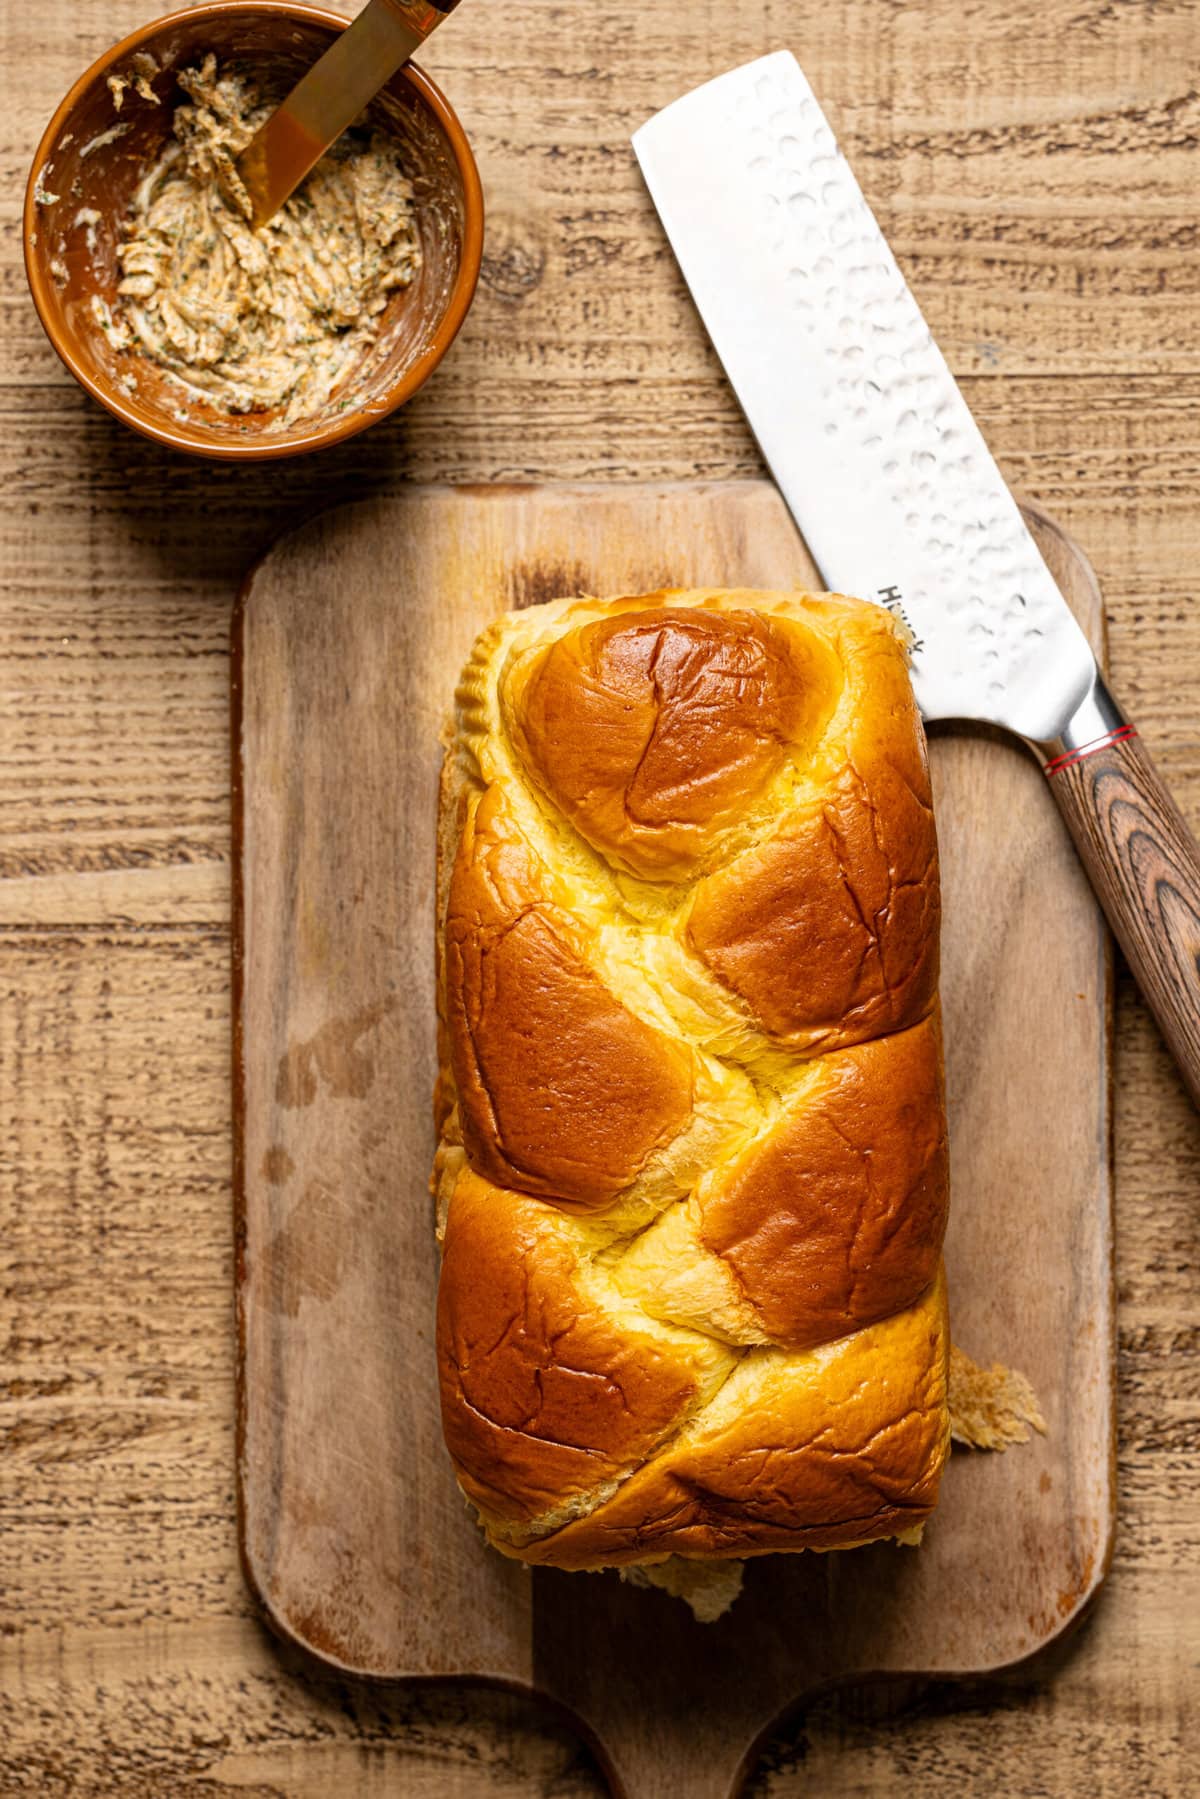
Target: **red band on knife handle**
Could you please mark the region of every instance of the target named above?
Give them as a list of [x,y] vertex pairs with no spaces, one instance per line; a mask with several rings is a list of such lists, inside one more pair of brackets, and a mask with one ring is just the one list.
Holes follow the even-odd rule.
[[1133,738],[1139,734],[1132,724],[1123,724],[1100,737],[1054,758],[1044,765],[1044,773],[1049,779],[1064,768],[1075,764],[1107,748],[1113,744]]

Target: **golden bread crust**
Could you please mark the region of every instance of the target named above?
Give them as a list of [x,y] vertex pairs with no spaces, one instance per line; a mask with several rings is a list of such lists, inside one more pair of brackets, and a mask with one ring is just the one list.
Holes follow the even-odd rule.
[[829,1341],[912,1306],[937,1277],[948,1206],[948,1164],[939,1022],[935,1016],[906,1031],[821,1057],[775,1124],[741,1157],[701,1181],[696,1191],[700,1243],[727,1262],[761,1326],[763,1339],[796,1350]]
[[594,849],[632,872],[651,878],[685,878],[705,863],[731,823],[741,818],[791,750],[812,739],[826,720],[841,675],[825,641],[800,621],[749,611],[721,613],[673,606],[608,617],[557,637],[505,677],[506,714],[527,773]]
[[652,1561],[666,1556],[737,1557],[781,1551],[846,1547],[907,1531],[930,1516],[946,1451],[946,1323],[944,1281],[940,1279],[920,1304],[893,1318],[802,1356],[781,1356],[767,1349],[749,1352],[696,1422],[590,1513],[515,1551],[525,1560],[564,1568],[583,1569]]
[[947,1162],[937,994],[938,862],[922,733],[900,631],[883,610],[836,596],[707,590],[552,603],[500,620],[481,637],[463,674],[443,781],[439,825],[439,1207],[445,1223],[437,1331],[445,1431],[460,1482],[496,1547],[528,1560],[569,1568],[843,1546],[909,1531],[932,1510],[947,1446],[945,1292],[939,1261],[947,1207]]
[[697,1332],[663,1329],[648,1321],[644,1328],[597,1302],[588,1275],[586,1248],[562,1213],[522,1194],[495,1188],[468,1170],[459,1178],[447,1221],[437,1317],[446,1439],[467,1495],[495,1518],[526,1523],[639,1467],[735,1364],[734,1352]]
[[692,1112],[691,1058],[686,1049],[657,1033],[618,1001],[588,963],[569,912],[540,895],[549,886],[515,828],[497,787],[469,808],[450,886],[445,929],[445,986],[452,1072],[459,1097],[464,1140],[472,1164],[489,1179],[580,1208],[603,1206],[631,1183],[660,1141],[678,1135]]
[[846,628],[838,634],[845,658],[847,686],[862,699],[845,737],[843,758],[825,783],[815,783],[773,833],[727,864],[697,891],[687,922],[687,942],[714,976],[742,999],[772,1036],[795,1050],[829,1049],[905,1028],[929,1012],[936,992],[940,912],[936,843],[923,734],[902,654],[892,633],[876,630],[858,637]]

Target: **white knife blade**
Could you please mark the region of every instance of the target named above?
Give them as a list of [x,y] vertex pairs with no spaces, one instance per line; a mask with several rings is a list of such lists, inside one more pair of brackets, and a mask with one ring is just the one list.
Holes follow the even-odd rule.
[[760,446],[828,587],[890,606],[905,617],[914,635],[913,685],[925,718],[989,720],[1019,734],[1036,749],[1093,885],[1196,1102],[1200,1105],[1200,852],[1148,756],[1106,686],[1087,643],[1056,586],[807,83],[790,52],[777,52],[720,77],[670,105],[634,134],[636,154],[688,285]]
[[901,609],[919,645],[913,660],[914,689],[925,717],[989,719],[1038,742],[1055,740],[1090,689],[1096,670],[1089,646],[1068,610],[796,60],[782,50],[723,75],[656,114],[633,138],[636,155],[689,287],[770,468],[829,587]]

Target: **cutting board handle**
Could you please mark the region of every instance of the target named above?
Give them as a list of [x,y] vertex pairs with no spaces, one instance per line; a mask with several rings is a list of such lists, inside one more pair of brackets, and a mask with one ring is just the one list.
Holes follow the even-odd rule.
[[1097,673],[1095,684],[1068,731],[1053,744],[1040,746],[1049,783],[1103,909],[1177,1064],[1194,1103],[1200,1107],[1200,851],[1138,735]]

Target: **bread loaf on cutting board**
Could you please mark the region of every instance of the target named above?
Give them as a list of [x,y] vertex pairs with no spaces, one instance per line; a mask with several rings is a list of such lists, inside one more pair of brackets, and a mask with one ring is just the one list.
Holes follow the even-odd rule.
[[904,629],[883,609],[835,595],[705,590],[555,602],[503,617],[479,638],[462,676],[444,769],[439,830],[440,1143],[435,1170],[443,1251],[437,1326],[444,1430],[459,1481],[496,1549],[528,1561],[575,1570],[841,1547],[894,1536],[911,1540],[933,1508],[948,1447],[946,1297],[940,1256],[947,1209],[947,1157],[937,985],[939,910],[937,852],[922,728],[910,689]]

